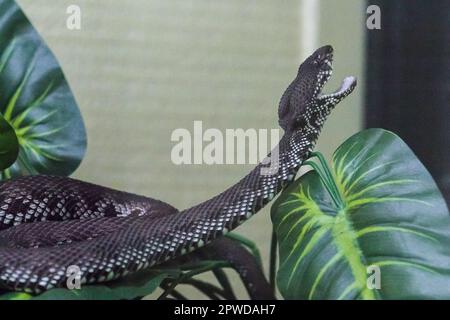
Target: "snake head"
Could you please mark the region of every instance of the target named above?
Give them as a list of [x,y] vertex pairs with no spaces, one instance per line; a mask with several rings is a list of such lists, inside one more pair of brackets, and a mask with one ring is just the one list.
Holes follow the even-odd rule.
[[322,89],[332,75],[333,49],[329,44],[318,49],[300,65],[297,76],[284,93],[281,99],[278,112],[279,116],[279,124],[286,132],[290,132],[300,130],[309,130],[313,133],[318,134],[326,118],[333,108],[343,99],[352,92],[356,85],[356,78],[351,76],[344,79],[339,89],[332,93],[328,94],[323,94]]

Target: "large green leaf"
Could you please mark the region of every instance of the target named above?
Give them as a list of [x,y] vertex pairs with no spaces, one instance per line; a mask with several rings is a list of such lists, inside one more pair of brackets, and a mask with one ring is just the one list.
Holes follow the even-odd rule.
[[2,179],[20,175],[41,173],[46,174],[67,175],[73,172],[78,166],[84,154],[86,146],[86,137],[84,125],[76,103],[59,65],[56,59],[15,2],[10,0],[0,0],[0,112],[14,129],[18,138],[20,149],[17,161],[9,168],[2,172]]
[[[272,219],[279,242],[280,260],[277,282],[283,297],[290,299],[417,299],[450,298],[450,219],[447,207],[435,183],[429,173],[404,142],[394,134],[380,129],[369,129],[355,135],[343,143],[334,153],[332,173],[310,171],[295,182],[284,192],[273,206]],[[367,285],[367,280],[374,272],[368,266],[378,266],[380,271],[381,289],[375,289]],[[330,184],[335,186],[333,194]]]
[[14,130],[6,120],[0,115],[0,170],[3,170],[9,167],[16,161],[18,154],[19,150],[19,146],[17,137]]

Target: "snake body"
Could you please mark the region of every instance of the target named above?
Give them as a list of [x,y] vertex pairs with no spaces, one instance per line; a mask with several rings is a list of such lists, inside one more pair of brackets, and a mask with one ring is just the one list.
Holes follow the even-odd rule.
[[330,45],[317,49],[300,67],[297,76],[283,95],[279,107],[279,123],[285,132],[277,148],[276,172],[263,173],[269,161],[263,161],[237,183],[217,196],[179,213],[174,207],[157,200],[111,189],[65,177],[43,176],[29,176],[3,181],[0,186],[0,288],[11,290],[37,293],[56,287],[64,287],[67,279],[66,273],[69,266],[78,266],[81,272],[81,283],[94,283],[108,281],[171,260],[203,246],[240,225],[273,199],[276,194],[293,179],[303,161],[307,159],[314,146],[324,122],[333,107],[354,89],[357,81],[352,77],[346,78],[340,88],[332,94],[322,95],[321,90],[331,75],[332,49]]

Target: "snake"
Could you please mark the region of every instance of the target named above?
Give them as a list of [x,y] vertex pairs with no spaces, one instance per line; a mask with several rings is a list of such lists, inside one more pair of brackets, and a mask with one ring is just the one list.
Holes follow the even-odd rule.
[[213,242],[245,222],[266,205],[284,188],[293,181],[302,163],[310,156],[326,119],[334,107],[354,90],[357,79],[352,76],[346,77],[338,89],[328,95],[321,92],[332,74],[333,46],[327,45],[318,49],[301,64],[295,78],[282,95],[278,108],[278,123],[284,132],[277,146],[243,178],[220,194],[190,208],[179,211],[167,203],[151,198],[117,190],[62,176],[30,175],[2,181],[0,185],[0,288],[9,291],[19,291],[38,294],[49,289],[67,286],[67,269],[72,266],[78,266],[81,284],[96,284],[122,278],[141,270],[151,268],[185,255]]

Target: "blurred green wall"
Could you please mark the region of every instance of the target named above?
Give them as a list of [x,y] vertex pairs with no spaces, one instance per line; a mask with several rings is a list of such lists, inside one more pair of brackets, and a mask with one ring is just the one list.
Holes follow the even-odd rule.
[[[277,128],[277,107],[279,98],[296,73],[299,63],[306,54],[303,49],[305,25],[302,1],[236,0],[223,1],[107,0],[17,0],[60,61],[77,99],[86,123],[89,142],[86,157],[74,177],[100,184],[161,199],[179,208],[184,208],[209,198],[234,183],[249,171],[252,166],[238,165],[193,165],[175,166],[169,158],[173,144],[170,140],[171,132],[177,128],[193,129],[193,120],[202,120],[204,128]],[[311,19],[319,25],[318,44],[332,44],[335,48],[335,72],[328,91],[336,88],[345,75],[357,75],[361,83],[364,22],[365,13],[364,2],[357,0],[321,0],[319,6],[318,17]],[[358,90],[335,110],[326,125],[317,148],[328,156],[345,138],[359,130],[361,126],[362,91],[360,85]],[[263,257],[267,257],[271,231],[269,209],[264,210],[237,230],[261,244]],[[66,8],[73,3],[81,7],[81,30],[67,30],[66,25]]]

